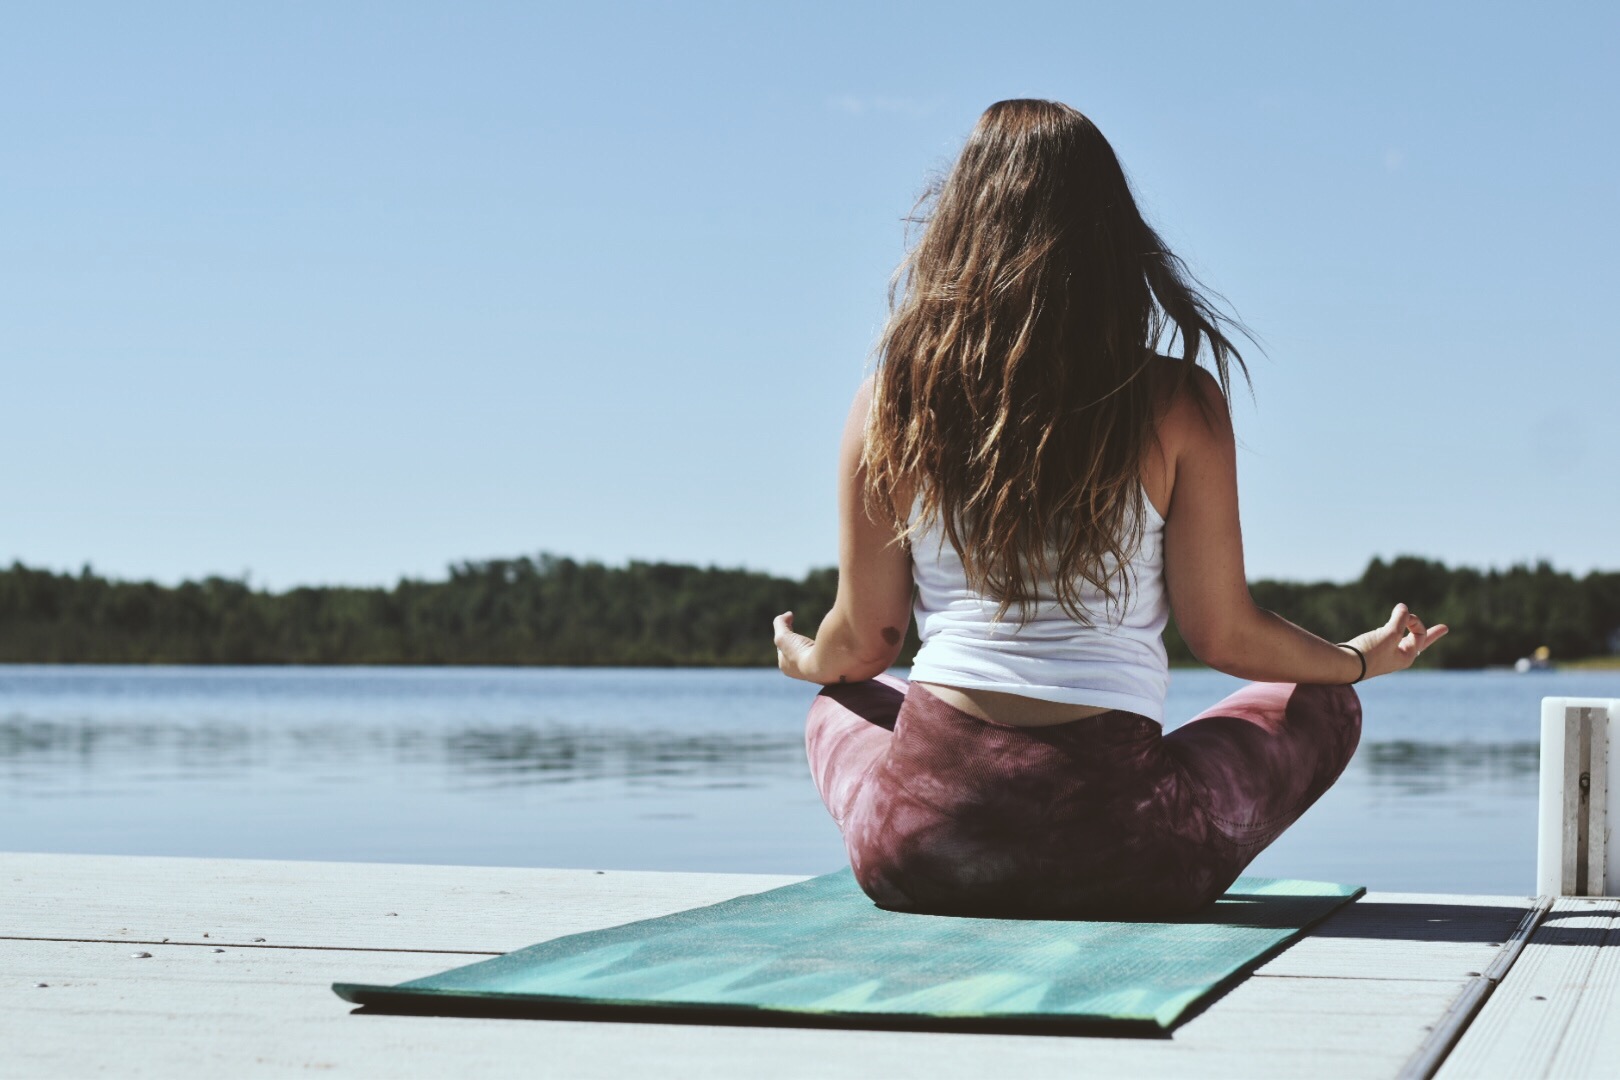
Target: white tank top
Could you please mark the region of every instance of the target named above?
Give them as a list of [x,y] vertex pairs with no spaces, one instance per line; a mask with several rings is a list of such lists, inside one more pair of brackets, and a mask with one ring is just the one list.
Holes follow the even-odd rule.
[[921,644],[908,676],[915,681],[1012,693],[1031,698],[1129,711],[1162,723],[1169,668],[1162,637],[1169,613],[1164,588],[1162,546],[1164,521],[1143,493],[1146,518],[1139,547],[1126,564],[1126,602],[1109,607],[1099,589],[1083,584],[1080,599],[1093,625],[1078,623],[1060,607],[1049,584],[1041,586],[1031,620],[1020,627],[1015,605],[1000,624],[994,621],[998,603],[968,589],[960,556],[944,535],[940,522],[912,537],[913,576],[917,587],[915,613]]

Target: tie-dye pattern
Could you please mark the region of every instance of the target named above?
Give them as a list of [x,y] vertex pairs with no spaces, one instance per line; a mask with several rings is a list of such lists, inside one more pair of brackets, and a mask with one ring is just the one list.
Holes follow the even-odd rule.
[[1036,917],[1142,917],[1188,913],[1219,897],[1254,857],[1325,792],[1346,767],[1359,741],[1361,705],[1350,687],[1297,684],[1250,684],[1167,736],[1154,720],[1117,710],[1048,727],[1013,727],[985,722],[900,679],[887,675],[865,682],[826,687],[810,708],[806,732],[808,756],[819,792],[842,832],[856,878],[866,893],[885,908],[946,914]]

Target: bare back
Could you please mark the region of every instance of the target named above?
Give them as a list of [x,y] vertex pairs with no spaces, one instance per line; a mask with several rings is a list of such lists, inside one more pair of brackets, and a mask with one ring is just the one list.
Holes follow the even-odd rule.
[[[1174,483],[1176,454],[1184,442],[1184,427],[1198,417],[1198,410],[1177,399],[1191,395],[1176,392],[1181,362],[1158,356],[1151,370],[1160,392],[1160,405],[1154,438],[1142,462],[1141,480],[1146,498],[1163,520],[1169,520]],[[1043,700],[1005,692],[918,682],[946,703],[991,723],[1021,727],[1049,726],[1108,712],[1109,708]]]

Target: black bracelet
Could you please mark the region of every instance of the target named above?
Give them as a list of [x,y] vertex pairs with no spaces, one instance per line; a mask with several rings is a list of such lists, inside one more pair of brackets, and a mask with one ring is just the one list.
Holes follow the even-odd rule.
[[1361,682],[1366,676],[1366,658],[1364,653],[1357,647],[1348,643],[1337,643],[1337,647],[1346,648],[1352,651],[1357,657],[1360,662],[1361,668],[1360,674],[1350,685]]

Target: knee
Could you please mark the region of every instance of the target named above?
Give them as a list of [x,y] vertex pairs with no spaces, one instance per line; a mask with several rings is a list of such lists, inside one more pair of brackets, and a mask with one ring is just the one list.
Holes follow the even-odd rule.
[[1299,684],[1295,691],[1295,696],[1305,695],[1325,710],[1344,717],[1348,720],[1359,722],[1361,715],[1361,705],[1359,696],[1352,685],[1344,684]]
[[1358,745],[1362,726],[1362,707],[1359,696],[1352,686],[1341,684],[1300,684],[1290,698],[1289,711],[1296,714],[1307,714],[1316,724],[1323,725],[1338,734],[1343,751],[1343,756],[1346,762]]
[[1335,714],[1346,728],[1359,733],[1362,721],[1362,705],[1358,694],[1351,685],[1334,685],[1323,688]]

